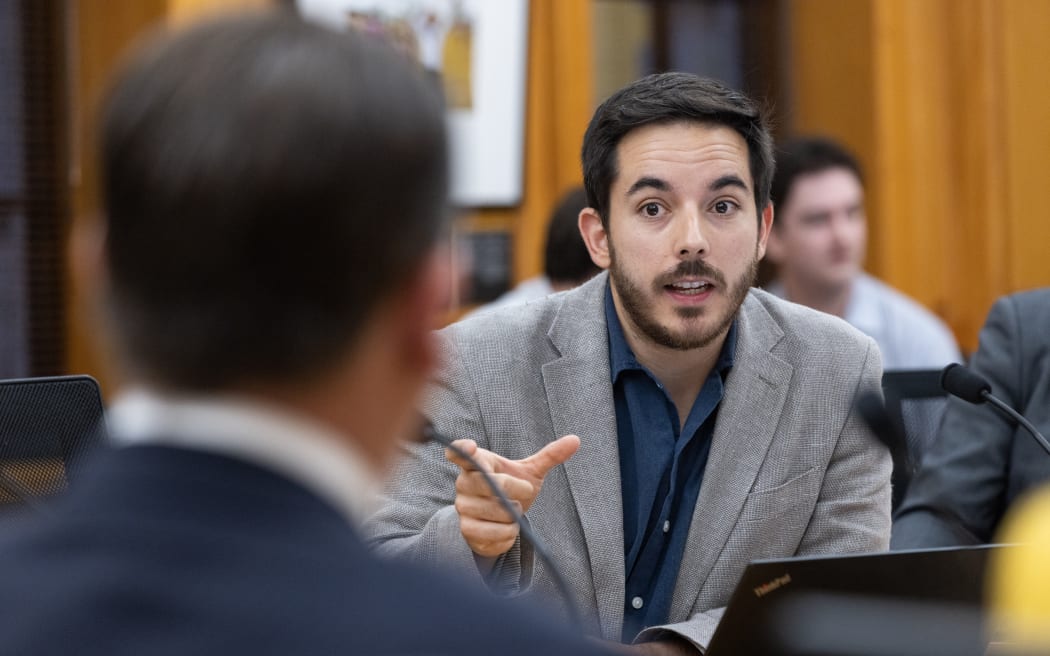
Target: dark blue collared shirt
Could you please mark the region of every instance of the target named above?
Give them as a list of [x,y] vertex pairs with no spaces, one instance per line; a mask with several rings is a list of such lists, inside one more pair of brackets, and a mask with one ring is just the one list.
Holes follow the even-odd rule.
[[736,320],[731,326],[719,357],[692,405],[684,426],[680,426],[678,410],[658,379],[638,362],[627,342],[613,303],[611,289],[607,288],[605,306],[609,335],[610,366],[616,412],[622,490],[626,586],[623,639],[629,642],[644,628],[665,623],[669,616],[672,598],[707,461],[719,405],[723,394],[725,379],[733,365],[737,331]]

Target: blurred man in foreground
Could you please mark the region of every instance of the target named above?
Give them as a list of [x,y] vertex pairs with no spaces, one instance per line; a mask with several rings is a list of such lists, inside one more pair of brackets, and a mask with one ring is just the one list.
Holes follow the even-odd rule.
[[867,239],[863,179],[859,165],[854,157],[837,143],[819,137],[791,141],[778,151],[778,165],[771,192],[777,215],[769,241],[768,257],[777,267],[777,280],[766,288],[776,295],[842,318],[875,339],[880,348],[884,370],[937,368],[962,360],[954,336],[942,321],[916,302],[865,273],[862,268]]
[[851,409],[855,392],[878,389],[881,369],[876,343],[842,322],[751,288],[774,216],[768,195],[773,166],[771,139],[763,116],[751,99],[717,82],[680,72],[645,77],[620,90],[599,107],[586,133],[582,159],[589,206],[580,213],[579,226],[594,263],[609,270],[573,290],[457,323],[441,333],[446,358],[425,410],[442,433],[458,439],[495,473],[538,533],[550,540],[556,563],[570,580],[572,599],[559,598],[547,569],[485,488],[471,465],[432,446],[423,447],[398,472],[389,500],[371,525],[379,549],[429,562],[454,562],[472,579],[578,606],[603,638],[635,643],[631,651],[650,654],[695,654],[706,648],[743,569],[751,559],[885,549],[889,539],[889,457]]
[[448,281],[434,250],[445,208],[447,155],[443,108],[438,95],[407,62],[362,36],[336,34],[281,14],[226,19],[152,42],[124,71],[104,107],[102,154],[106,214],[100,273],[106,320],[131,385],[111,409],[117,449],[103,453],[51,515],[4,535],[0,550],[0,630],[5,654],[157,654],[507,654],[589,653],[582,640],[568,639],[527,613],[511,619],[501,607],[427,573],[375,561],[359,540],[352,525],[368,512],[374,479],[398,454],[396,436],[415,430],[413,405],[435,359],[431,333]]

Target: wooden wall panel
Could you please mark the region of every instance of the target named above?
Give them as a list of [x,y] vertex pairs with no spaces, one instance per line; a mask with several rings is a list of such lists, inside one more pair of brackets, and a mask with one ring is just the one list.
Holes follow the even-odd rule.
[[943,213],[947,221],[943,231],[947,248],[941,280],[946,290],[945,307],[936,305],[955,330],[964,349],[971,351],[976,348],[978,332],[995,297],[1013,290],[1006,277],[1005,261],[1008,256],[1006,223],[1008,218],[1004,137],[1003,69],[999,2],[995,0],[966,0],[964,7],[948,3],[943,6],[943,19],[948,31],[947,55],[953,66],[946,72],[952,90],[944,114],[951,127],[951,148],[943,164],[952,176],[949,188],[949,211]]
[[952,326],[965,351],[976,347],[978,331],[993,300],[1000,295],[1031,286],[1050,284],[1049,223],[1038,216],[1038,195],[1050,166],[1050,91],[1043,78],[1050,59],[1050,45],[1040,33],[1050,22],[1050,4],[1039,0],[852,0],[834,3],[817,0],[794,0],[791,4],[790,54],[794,93],[791,133],[829,133],[856,149],[867,170],[871,238],[867,268],[934,310]]
[[948,240],[950,225],[961,217],[954,188],[956,181],[952,148],[956,138],[950,71],[954,60],[948,46],[950,29],[943,24],[945,0],[917,2],[895,1],[875,4],[875,50],[874,121],[876,137],[873,156],[876,174],[868,190],[880,200],[881,211],[871,217],[872,230],[879,243],[878,253],[869,262],[871,270],[891,284],[902,289],[950,321],[947,265],[952,256]]
[[1004,49],[1006,159],[1008,173],[1008,214],[1007,229],[1008,257],[1005,265],[1010,289],[1021,289],[1050,285],[1050,222],[1045,213],[1047,191],[1050,187],[1050,83],[1047,78],[1050,73],[1050,39],[1045,35],[1050,22],[1050,3],[1043,0],[1011,0],[1002,7],[1002,42]]
[[167,0],[167,17],[169,21],[176,22],[190,21],[212,13],[220,13],[234,10],[270,7],[275,5],[275,0]]
[[[873,0],[850,0],[842,2],[827,2],[823,0],[793,0],[787,12],[790,20],[788,58],[790,109],[778,112],[777,120],[790,122],[783,133],[827,136],[841,141],[857,154],[868,178],[869,187],[877,182],[879,173],[874,163],[876,138],[873,109],[875,103],[874,18]],[[879,229],[873,225],[869,248],[869,261],[880,259],[881,245]],[[878,216],[881,210],[880,197],[869,192],[866,205],[869,216]]]

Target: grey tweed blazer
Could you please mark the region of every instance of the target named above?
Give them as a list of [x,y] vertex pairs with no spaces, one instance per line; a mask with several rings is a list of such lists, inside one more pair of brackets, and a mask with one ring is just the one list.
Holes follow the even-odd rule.
[[[843,322],[753,289],[741,308],[737,349],[716,423],[711,450],[676,585],[669,624],[644,630],[638,639],[649,639],[668,629],[705,648],[747,562],[758,558],[886,550],[890,534],[890,457],[850,409],[858,389],[880,390],[880,355],[873,341]],[[581,437],[581,449],[565,464],[552,470],[526,518],[552,551],[591,632],[617,641],[621,635],[625,592],[624,545],[618,447],[603,303],[608,276],[604,273],[578,289],[460,322],[440,332],[445,364],[423,409],[442,433],[454,438],[473,438],[483,447],[514,459],[526,457],[563,434],[574,433]],[[461,536],[453,500],[457,469],[445,461],[440,445],[417,446],[395,472],[382,507],[367,526],[371,543],[381,552],[459,569],[481,582],[474,556]],[[520,543],[498,560],[487,582],[543,598],[547,604],[564,604],[547,571]]]

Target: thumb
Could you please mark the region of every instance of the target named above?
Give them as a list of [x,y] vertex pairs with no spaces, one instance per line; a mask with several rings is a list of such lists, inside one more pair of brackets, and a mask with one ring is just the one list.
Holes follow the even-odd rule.
[[521,464],[527,467],[539,478],[544,478],[552,468],[565,462],[576,453],[580,446],[580,438],[575,435],[566,435],[548,444],[531,456],[523,460]]

